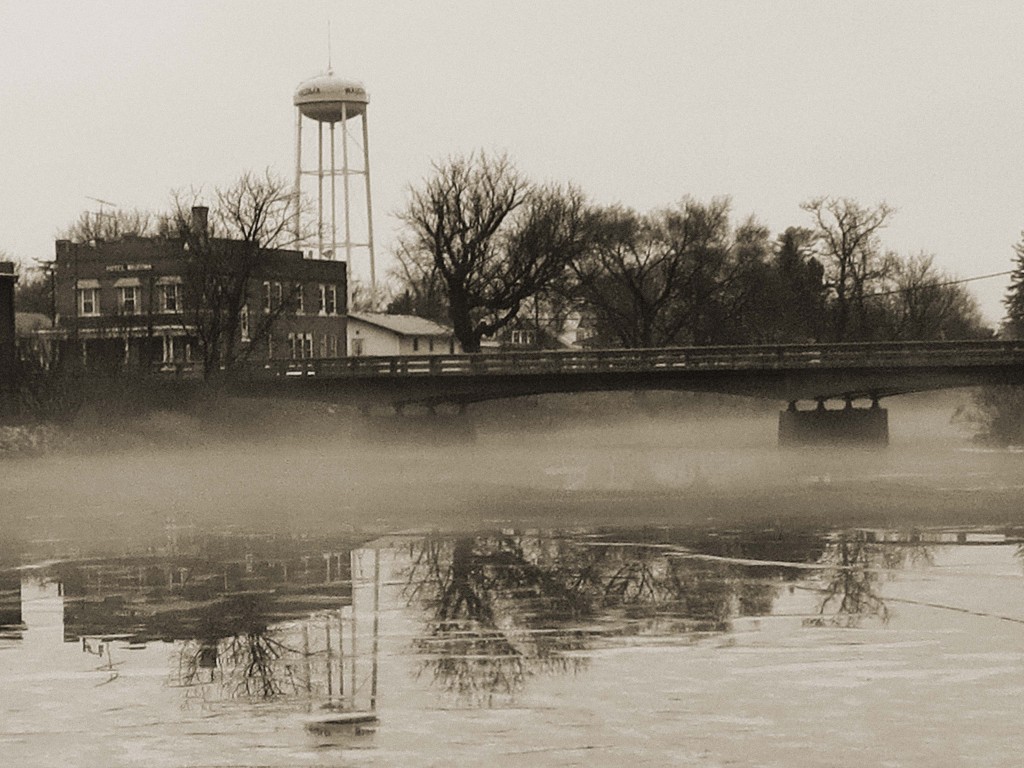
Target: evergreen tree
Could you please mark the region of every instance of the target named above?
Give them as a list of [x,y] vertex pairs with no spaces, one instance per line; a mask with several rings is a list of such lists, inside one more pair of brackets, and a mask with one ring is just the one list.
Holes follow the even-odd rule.
[[1009,287],[1003,302],[1007,312],[1004,323],[1005,333],[1012,338],[1024,338],[1024,232],[1022,238],[1014,247],[1014,263]]
[[[976,392],[973,399],[974,409],[970,419],[978,424],[978,438],[984,442],[1002,445],[1024,445],[1024,387],[1006,386],[1002,387],[983,387]],[[1004,300],[1006,311],[1003,327],[1003,334],[1014,339],[1024,338],[1024,233],[1014,248],[1014,265],[1008,290]]]

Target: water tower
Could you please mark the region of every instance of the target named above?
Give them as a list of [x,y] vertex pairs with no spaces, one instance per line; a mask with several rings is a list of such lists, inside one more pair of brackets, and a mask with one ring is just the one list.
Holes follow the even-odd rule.
[[[368,256],[371,302],[376,300],[376,281],[373,240],[367,118],[368,93],[360,82],[339,78],[330,69],[325,73],[302,82],[296,90],[293,102],[297,109],[296,136],[296,163],[294,229],[297,239],[303,239],[300,214],[304,179],[311,177],[316,180],[317,224],[316,245],[319,258],[336,260],[345,258],[349,277],[349,304],[352,296],[352,264],[354,251],[365,252]],[[316,122],[316,167],[304,168],[303,163],[304,141],[303,134],[303,117]],[[358,177],[365,193],[365,214],[352,203],[351,180]],[[342,237],[339,241],[338,222],[338,180],[340,176],[342,187]],[[353,130],[349,123],[360,117],[361,130]],[[335,128],[340,124],[340,142]],[[340,143],[340,167],[338,163],[338,147]],[[313,144],[307,136],[306,143]]]

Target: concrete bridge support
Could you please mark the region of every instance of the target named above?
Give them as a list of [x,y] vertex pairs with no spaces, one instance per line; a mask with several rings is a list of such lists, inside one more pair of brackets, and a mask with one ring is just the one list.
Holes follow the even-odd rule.
[[814,410],[798,410],[795,402],[791,402],[788,409],[780,412],[778,434],[779,446],[786,447],[825,445],[856,445],[868,447],[883,447],[889,445],[888,410],[880,407],[876,399],[869,408],[855,408],[849,398],[844,408],[828,410],[822,398]]

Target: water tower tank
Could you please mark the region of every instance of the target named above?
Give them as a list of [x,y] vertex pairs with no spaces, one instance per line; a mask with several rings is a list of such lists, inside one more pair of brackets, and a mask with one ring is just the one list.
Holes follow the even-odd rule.
[[368,95],[362,83],[337,77],[331,71],[301,82],[296,91],[293,102],[304,116],[319,122],[335,123],[364,113],[369,100]]

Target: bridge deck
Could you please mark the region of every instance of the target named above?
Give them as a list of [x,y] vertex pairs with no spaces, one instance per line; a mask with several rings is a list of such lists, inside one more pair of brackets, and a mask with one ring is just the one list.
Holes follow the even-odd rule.
[[487,353],[467,355],[423,355],[388,357],[361,357],[276,361],[247,370],[240,384],[249,389],[283,392],[281,388],[313,394],[333,394],[396,402],[469,401],[543,393],[633,389],[669,389],[722,392],[789,400],[840,397],[877,397],[913,391],[983,384],[1024,384],[1024,341],[961,341],[949,342],[866,343]]
[[519,375],[541,373],[659,370],[670,369],[798,370],[810,368],[889,367],[903,368],[929,366],[973,367],[982,364],[1024,364],[1024,341],[961,341],[953,342],[868,343],[709,347],[484,353],[468,355],[428,355],[364,357],[275,361],[263,368],[270,375],[348,377],[370,376],[463,375]]

